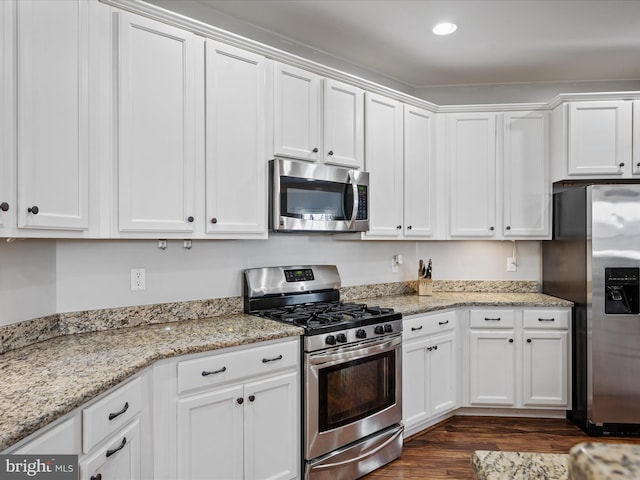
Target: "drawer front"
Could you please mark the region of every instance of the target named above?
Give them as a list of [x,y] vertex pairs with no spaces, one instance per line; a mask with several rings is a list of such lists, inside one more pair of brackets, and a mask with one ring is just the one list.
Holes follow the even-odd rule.
[[442,312],[438,313],[406,318],[403,323],[403,336],[405,340],[416,339],[442,332],[454,330],[457,324],[456,312]]
[[115,390],[94,404],[82,410],[83,452],[87,453],[109,435],[121,428],[141,411],[142,397],[142,383],[140,378],[136,378]]
[[289,368],[295,368],[298,362],[300,354],[298,340],[288,342],[257,347],[240,351],[225,353],[214,354],[191,360],[186,360],[178,363],[177,367],[178,387],[178,393],[182,393],[187,391],[221,384],[251,376],[258,375]]
[[503,310],[484,309],[480,310],[470,310],[470,328],[485,328],[489,329],[504,328],[513,328],[515,325],[515,314],[514,310]]
[[568,329],[570,321],[570,310],[542,309],[536,309],[534,310],[523,310],[523,318],[524,328],[531,329]]

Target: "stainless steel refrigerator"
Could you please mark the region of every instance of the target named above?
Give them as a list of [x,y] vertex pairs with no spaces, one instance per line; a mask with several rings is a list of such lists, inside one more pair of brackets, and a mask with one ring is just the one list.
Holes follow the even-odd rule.
[[640,433],[640,224],[640,184],[610,184],[600,185],[560,187],[554,186],[553,205],[554,213],[553,240],[543,242],[543,292],[575,302],[572,326],[572,408],[567,416],[587,432],[593,435],[609,434],[619,435]]

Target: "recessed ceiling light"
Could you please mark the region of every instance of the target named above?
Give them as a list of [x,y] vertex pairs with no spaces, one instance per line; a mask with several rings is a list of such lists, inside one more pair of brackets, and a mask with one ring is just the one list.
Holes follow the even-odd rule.
[[439,35],[448,35],[456,31],[457,27],[455,24],[447,22],[443,22],[436,25],[432,30],[434,34]]

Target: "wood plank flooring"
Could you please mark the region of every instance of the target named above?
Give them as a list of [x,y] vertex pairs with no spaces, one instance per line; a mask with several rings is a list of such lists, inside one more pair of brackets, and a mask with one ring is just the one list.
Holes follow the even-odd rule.
[[568,453],[573,445],[587,441],[596,441],[640,444],[640,437],[589,437],[569,421],[561,419],[545,419],[459,416],[442,423],[405,441],[402,457],[363,478],[367,480],[436,480],[443,479],[476,480],[475,474],[470,463],[471,454],[476,450],[491,450],[548,453]]

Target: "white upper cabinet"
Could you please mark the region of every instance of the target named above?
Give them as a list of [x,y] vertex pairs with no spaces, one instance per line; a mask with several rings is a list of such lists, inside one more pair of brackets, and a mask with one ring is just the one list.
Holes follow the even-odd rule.
[[548,170],[548,112],[505,112],[504,117],[504,143],[503,166],[504,179],[503,212],[503,234],[505,238],[518,237],[549,237],[550,231],[551,188]]
[[364,93],[362,89],[329,79],[324,79],[324,163],[356,168],[362,168],[364,164]]
[[450,238],[511,239],[549,238],[550,233],[550,207],[551,200],[549,174],[548,118],[545,111],[524,112],[450,114],[448,119],[449,177],[450,194],[449,231]]
[[265,61],[264,57],[208,40],[206,44],[206,207],[206,233],[215,236],[267,236],[267,220],[266,181],[268,164],[265,155]]
[[448,119],[449,172],[450,200],[450,237],[470,237],[491,238],[496,236],[496,113],[466,113],[464,114],[451,114]]
[[294,158],[316,161],[321,158],[320,149],[320,125],[319,121],[320,85],[320,77],[308,71],[282,64],[276,63],[274,67],[274,122],[273,126],[274,144],[274,154]]
[[612,179],[637,178],[640,174],[640,149],[633,140],[638,137],[638,123],[633,121],[633,117],[638,118],[638,101],[624,100],[596,100],[564,103],[555,108],[553,112],[553,181],[571,178],[592,179]]
[[435,235],[436,201],[437,197],[436,193],[435,114],[423,109],[408,105],[404,105],[404,211],[403,232],[404,236],[411,239],[430,238]]
[[[17,114],[17,217],[18,227],[25,229],[46,229],[86,231],[89,226],[88,206],[89,158],[88,142],[89,104],[88,63],[90,58],[89,43],[89,11],[94,5],[84,0],[62,1],[38,1],[24,0],[15,3],[15,57],[8,68],[15,69],[15,94]],[[3,30],[5,41],[10,32]],[[3,2],[5,10],[12,8]],[[3,119],[7,121],[7,114],[3,112]],[[6,105],[9,111],[14,105]]]
[[364,132],[363,120],[364,90],[332,79],[325,79],[306,70],[274,62],[273,149],[274,155],[361,169],[364,163]]
[[13,68],[13,18],[14,4],[10,2],[0,2],[0,120],[0,236],[10,236],[14,232],[16,207],[15,194],[15,143],[13,134],[13,128],[15,115],[13,87],[14,83]]
[[365,96],[365,147],[366,161],[365,168],[370,174],[370,192],[369,197],[370,229],[364,237],[398,238],[402,237],[403,207],[403,103],[375,94],[367,92]]
[[152,20],[125,12],[120,12],[119,30],[118,87],[118,191],[120,232],[181,232],[187,234],[194,232],[196,191],[195,170],[196,155],[195,151],[196,91],[196,62],[202,62],[202,58],[196,56],[196,38],[192,33]]

